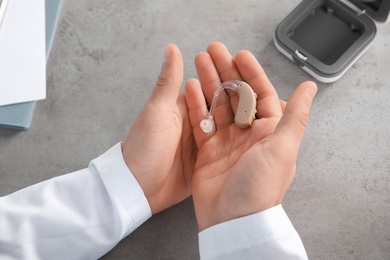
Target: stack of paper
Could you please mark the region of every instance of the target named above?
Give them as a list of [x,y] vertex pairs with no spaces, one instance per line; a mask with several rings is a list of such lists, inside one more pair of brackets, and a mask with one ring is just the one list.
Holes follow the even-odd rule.
[[[30,127],[36,104],[36,100],[44,99],[46,95],[46,57],[48,56],[57,22],[62,2],[61,0],[40,0],[11,0],[8,4],[0,30],[0,126],[20,129],[25,130]],[[45,27],[46,29],[46,42],[45,39]]]
[[1,27],[2,20],[4,15],[8,0],[0,0],[0,25]]

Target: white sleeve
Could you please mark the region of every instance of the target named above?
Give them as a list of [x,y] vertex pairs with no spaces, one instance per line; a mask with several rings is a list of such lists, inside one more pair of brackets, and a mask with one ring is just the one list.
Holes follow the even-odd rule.
[[122,239],[151,217],[151,210],[142,190],[138,183],[127,167],[123,159],[120,142],[102,155],[91,162],[88,168],[52,179],[32,186],[7,196],[0,198],[0,259],[96,259],[108,252]]
[[210,227],[199,233],[199,246],[201,259],[273,259],[308,259],[307,255],[301,240],[281,205],[279,205],[267,210],[254,214]]

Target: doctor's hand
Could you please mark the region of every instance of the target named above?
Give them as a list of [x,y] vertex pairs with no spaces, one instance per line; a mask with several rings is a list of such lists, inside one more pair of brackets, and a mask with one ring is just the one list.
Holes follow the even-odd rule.
[[142,188],[151,208],[153,215],[187,198],[191,193],[191,184],[197,148],[193,137],[192,130],[187,113],[186,101],[184,95],[179,93],[183,78],[183,62],[180,50],[174,45],[168,45],[165,50],[164,59],[160,74],[153,90],[147,102],[134,122],[128,135],[122,146],[123,155],[126,163]]
[[[192,185],[192,191],[198,227],[200,231],[219,223],[259,212],[280,204],[295,175],[296,161],[300,144],[308,119],[309,111],[317,89],[314,82],[304,82],[294,91],[287,103],[281,103],[277,94],[262,68],[253,55],[247,51],[241,51],[233,58],[225,46],[219,43],[211,43],[206,52],[199,53],[194,60],[200,80],[190,79],[186,85],[186,96],[190,119],[198,149]],[[199,126],[200,121],[208,116],[206,102],[211,105],[214,91],[222,82],[235,79],[243,80],[249,84],[257,95],[257,118],[248,129],[239,129],[234,122],[234,114],[238,101],[238,96],[234,93],[221,93],[214,114],[216,131],[207,134],[202,131]]]

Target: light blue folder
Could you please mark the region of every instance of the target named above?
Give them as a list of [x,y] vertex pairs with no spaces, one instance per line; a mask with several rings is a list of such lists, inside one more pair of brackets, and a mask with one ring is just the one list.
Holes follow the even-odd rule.
[[[27,130],[30,128],[36,105],[36,101],[31,102],[21,103],[17,104],[4,106],[0,106],[0,127],[11,128],[22,130]],[[46,58],[50,57],[49,56],[59,16],[62,4],[62,0],[45,0],[46,24]]]

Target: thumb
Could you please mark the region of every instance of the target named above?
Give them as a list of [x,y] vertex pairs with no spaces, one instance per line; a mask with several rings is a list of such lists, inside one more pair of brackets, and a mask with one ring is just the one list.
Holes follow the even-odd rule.
[[301,84],[297,88],[292,94],[289,99],[282,117],[277,126],[275,130],[274,138],[278,139],[278,144],[282,144],[284,147],[288,146],[288,151],[293,152],[295,156],[298,154],[299,147],[308,121],[310,109],[311,109],[313,99],[317,91],[317,87],[315,83],[309,81]]
[[174,44],[166,45],[164,56],[164,61],[162,65],[161,71],[154,88],[150,97],[151,101],[156,104],[167,105],[172,105],[176,104],[177,99],[183,79],[183,62],[181,53],[178,47]]

